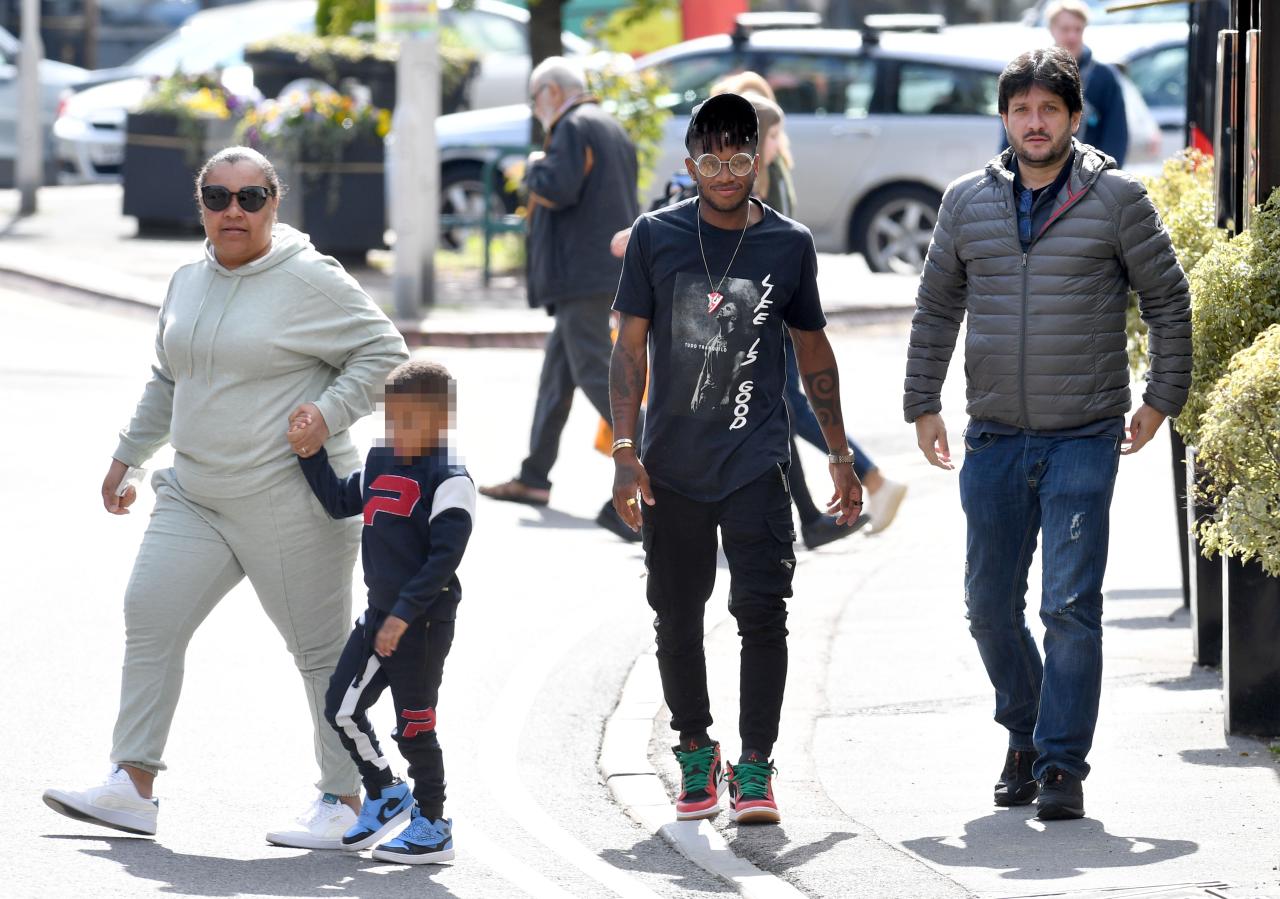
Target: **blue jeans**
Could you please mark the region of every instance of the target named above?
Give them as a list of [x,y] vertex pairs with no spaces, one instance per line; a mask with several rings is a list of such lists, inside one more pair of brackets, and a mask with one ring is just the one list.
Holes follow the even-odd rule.
[[[812,444],[824,453],[828,453],[828,447],[817,418],[802,388],[801,379],[791,339],[789,333],[785,340],[786,379],[785,386],[785,398],[794,417],[793,424],[795,435]],[[856,475],[861,480],[877,466],[855,441],[851,435],[846,435],[849,445],[854,456],[853,464]]]
[[[965,437],[965,455],[960,477],[961,502],[967,519],[965,594],[969,626],[996,694],[995,720],[1009,730],[1009,748],[1039,752],[1033,774],[1039,779],[1051,765],[1085,778],[1098,713],[1102,671],[1102,584],[1107,560],[1110,506],[1118,463],[1119,440],[1111,436],[1063,438],[1038,436],[983,434]],[[1038,535],[1043,535],[1041,619],[1046,629],[1044,662],[1024,620],[1028,574]]]

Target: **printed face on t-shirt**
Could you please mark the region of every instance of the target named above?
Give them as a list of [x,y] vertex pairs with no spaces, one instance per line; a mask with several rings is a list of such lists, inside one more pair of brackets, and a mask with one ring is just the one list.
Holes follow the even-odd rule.
[[730,431],[745,427],[751,414],[755,367],[758,361],[763,328],[769,320],[772,285],[767,274],[762,284],[739,278],[727,278],[716,291],[709,291],[706,277],[696,272],[681,272],[676,275],[673,299],[671,364],[673,384],[678,385],[669,397],[670,411],[675,414],[723,422]]

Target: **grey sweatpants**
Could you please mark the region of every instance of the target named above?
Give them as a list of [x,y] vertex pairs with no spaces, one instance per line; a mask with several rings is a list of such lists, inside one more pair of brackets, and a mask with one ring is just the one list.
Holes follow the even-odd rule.
[[360,782],[354,764],[323,716],[326,688],[350,630],[352,573],[360,534],[360,518],[333,521],[315,498],[300,472],[267,490],[237,499],[197,497],[182,491],[171,468],[152,476],[157,499],[125,595],[126,644],[119,711],[110,759],[154,773],[164,769],[162,756],[182,685],[186,648],[196,629],[222,598],[247,575],[266,613],[282,635],[301,673],[315,732],[315,751],[321,774],[317,790],[342,795],[358,794]]

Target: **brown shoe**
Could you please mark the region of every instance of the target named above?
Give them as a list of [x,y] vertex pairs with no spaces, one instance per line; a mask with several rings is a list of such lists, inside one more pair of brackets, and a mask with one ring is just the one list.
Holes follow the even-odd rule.
[[478,488],[478,492],[482,495],[496,500],[523,504],[533,506],[546,506],[549,502],[550,490],[531,487],[514,478],[506,482],[496,485]]

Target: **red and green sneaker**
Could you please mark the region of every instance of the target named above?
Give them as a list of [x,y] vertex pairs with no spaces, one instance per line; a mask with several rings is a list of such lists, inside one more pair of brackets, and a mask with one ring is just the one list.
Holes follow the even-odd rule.
[[719,795],[725,789],[719,743],[713,743],[699,748],[694,744],[672,747],[681,769],[681,791],[676,801],[676,820],[695,820],[715,817],[720,811]]
[[730,819],[739,824],[767,824],[780,822],[780,813],[773,793],[771,780],[776,771],[771,761],[754,754],[749,760],[740,762],[736,765],[726,765],[730,802]]

